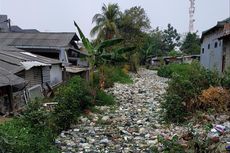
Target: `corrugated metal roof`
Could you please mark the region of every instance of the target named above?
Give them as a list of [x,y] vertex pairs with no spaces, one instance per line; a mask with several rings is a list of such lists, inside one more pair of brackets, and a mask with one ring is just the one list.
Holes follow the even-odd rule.
[[69,67],[64,67],[66,68],[66,72],[73,73],[77,73],[85,71],[88,71],[90,69],[88,68],[82,68],[75,66],[67,66]]
[[32,67],[45,66],[51,66],[51,64],[47,64],[36,61],[26,61],[24,62],[20,62],[23,66],[25,69],[26,70],[28,70],[32,68]]
[[[17,65],[4,61],[0,60],[0,68],[7,69],[9,72],[14,74],[23,70],[24,70],[23,66],[19,65]],[[1,59],[1,55],[0,57]]]
[[42,66],[56,64],[60,64],[62,63],[58,60],[49,58],[43,56],[37,55],[31,53],[25,52],[21,50],[14,51],[11,47],[8,51],[7,48],[3,48],[2,51],[0,48],[0,67],[7,70],[12,73],[16,73],[21,71],[25,69],[28,70],[28,69],[33,67],[34,66]]
[[19,33],[0,32],[0,45],[3,46],[30,46],[53,47],[68,47],[70,42],[73,40],[78,41],[80,40],[76,34],[77,33],[58,33],[46,32],[28,33],[19,32]]
[[11,86],[15,85],[19,85],[20,84],[25,83],[25,80],[7,71],[7,70],[0,67],[0,87],[11,85]]
[[3,60],[5,59],[3,58],[6,58],[8,62],[12,62],[16,64],[18,64],[18,62],[29,61],[36,61],[47,64],[58,64],[62,63],[58,60],[42,56],[31,53],[26,52],[22,50],[14,51],[11,50],[7,51],[7,49],[1,50],[0,48],[0,59]]
[[211,28],[207,30],[202,32],[201,42],[203,40],[204,36],[216,29],[223,28],[224,26],[224,24],[229,23],[230,23],[230,17],[224,20],[216,22],[218,23],[213,27],[211,27]]

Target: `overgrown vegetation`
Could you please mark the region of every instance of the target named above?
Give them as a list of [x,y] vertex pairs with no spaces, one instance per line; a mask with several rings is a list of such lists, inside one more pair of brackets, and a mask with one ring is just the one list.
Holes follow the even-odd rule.
[[157,74],[162,77],[168,78],[172,78],[173,74],[178,74],[176,75],[184,76],[188,75],[191,68],[190,69],[191,65],[189,64],[171,64],[167,65],[164,65],[159,68]]
[[226,110],[229,103],[228,96],[229,92],[222,88],[220,88],[223,78],[217,73],[206,70],[202,67],[196,61],[190,65],[185,65],[175,64],[164,67],[157,73],[162,76],[171,77],[167,91],[161,104],[162,109],[164,118],[166,121],[179,122],[183,122],[189,114],[194,112],[200,110],[204,111],[210,108],[216,111],[221,111]]
[[99,90],[98,89],[96,96],[96,105],[99,106],[107,106],[114,105],[115,104],[115,100],[113,96],[104,92],[105,91]]
[[185,153],[185,149],[184,148],[179,141],[179,137],[177,135],[173,136],[171,140],[166,140],[163,136],[159,135],[158,138],[158,142],[162,144],[163,146],[162,150],[161,151],[161,152],[168,153]]
[[54,140],[61,130],[65,130],[69,128],[72,124],[76,124],[78,118],[86,109],[90,109],[94,106],[97,105],[101,106],[106,105],[115,105],[115,100],[113,96],[108,94],[101,90],[91,87],[87,81],[77,76],[74,77],[67,83],[58,88],[56,95],[54,99],[58,103],[55,108],[53,112],[48,112],[43,106],[41,100],[37,100],[29,103],[27,107],[21,116],[14,119],[4,124],[0,125],[0,151],[3,152],[22,153],[26,152],[37,153],[56,153],[60,151],[54,146]]
[[35,153],[55,153],[59,152],[58,150],[53,144],[56,134],[51,127],[50,120],[51,115],[46,112],[41,106],[42,106],[40,102],[41,101],[34,101],[29,104],[26,110],[22,115],[22,117],[18,117],[4,124],[0,125],[0,151],[4,153],[4,152],[9,153],[7,152],[16,153],[28,153],[26,152]]
[[80,115],[85,109],[88,109],[94,105],[94,96],[92,92],[94,92],[92,90],[86,81],[81,78],[77,76],[71,79],[67,84],[59,88],[56,94],[55,99],[58,103],[58,104],[55,108],[54,114],[55,118],[55,123],[59,129],[60,128],[62,129],[61,130],[70,128],[70,124],[76,123],[77,119]]
[[[105,84],[105,88],[108,88],[113,86],[115,82],[126,84],[132,83],[132,79],[130,77],[126,72],[126,70],[125,70],[120,67],[108,66],[104,66],[103,71],[104,69]],[[98,71],[96,74],[95,72],[94,79],[94,84],[99,87],[100,75]]]
[[[106,64],[110,65],[121,65],[128,61],[127,54],[128,56],[129,57],[135,53],[134,50],[137,47],[130,46],[132,47],[123,46],[115,47],[115,45],[119,45],[120,43],[124,41],[124,39],[119,38],[115,38],[103,41],[94,46],[85,36],[78,25],[74,22],[75,25],[81,38],[85,48],[87,50],[89,54],[88,61],[90,65],[90,68],[93,69],[96,67],[98,68],[99,81],[100,89],[104,89],[105,87],[105,79],[104,68]],[[92,70],[91,73],[90,82],[94,83],[94,73]]]
[[199,101],[199,103],[194,103],[197,105],[192,107],[201,108],[204,110],[206,110],[210,108],[215,108],[215,110],[219,112],[228,111],[228,108],[227,108],[230,101],[229,98],[230,98],[229,93],[230,95],[229,91],[221,87],[212,87],[212,86],[207,89],[202,91],[201,95],[198,97]]

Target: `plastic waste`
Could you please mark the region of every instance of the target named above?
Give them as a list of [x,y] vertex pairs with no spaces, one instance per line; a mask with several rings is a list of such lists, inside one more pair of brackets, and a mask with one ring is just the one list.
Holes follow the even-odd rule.
[[219,136],[220,138],[219,132],[215,129],[211,129],[211,131],[207,134],[209,135],[207,135],[209,139],[210,139],[214,142],[219,142]]
[[226,150],[229,151],[230,151],[230,145],[228,145],[227,147],[226,145]]
[[219,132],[222,134],[225,132],[225,126],[221,125],[216,125],[214,128]]

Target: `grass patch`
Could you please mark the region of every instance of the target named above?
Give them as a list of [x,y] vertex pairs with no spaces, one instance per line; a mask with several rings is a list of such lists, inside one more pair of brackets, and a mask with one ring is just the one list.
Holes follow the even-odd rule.
[[158,69],[158,73],[157,74],[162,77],[171,78],[172,78],[173,74],[175,74],[186,77],[189,73],[190,68],[191,70],[191,65],[189,64],[171,64],[162,66]]
[[[115,82],[116,83],[129,84],[133,83],[133,81],[129,75],[120,67],[108,66],[104,66],[104,70],[105,84],[105,88],[108,88],[113,86]],[[94,85],[97,87],[99,87],[99,81],[100,77],[99,72],[95,72],[94,77]]]
[[40,106],[39,102],[35,101],[37,102],[31,102],[26,111],[26,112],[23,113],[21,117],[12,119],[11,121],[8,121],[3,124],[0,125],[0,152],[21,153],[25,153],[29,152],[32,153],[56,153],[60,152],[58,150],[53,143],[55,138],[56,134],[53,130],[49,124],[49,121],[50,115],[43,110]]
[[129,75],[124,72],[121,68],[117,67],[115,68],[114,69],[114,70],[112,74],[112,76],[110,73],[111,79],[113,82],[116,82],[124,84],[129,84],[133,83],[133,81]]
[[113,96],[112,95],[105,92],[101,90],[98,90],[96,96],[96,105],[99,106],[110,106],[115,104],[115,100]]

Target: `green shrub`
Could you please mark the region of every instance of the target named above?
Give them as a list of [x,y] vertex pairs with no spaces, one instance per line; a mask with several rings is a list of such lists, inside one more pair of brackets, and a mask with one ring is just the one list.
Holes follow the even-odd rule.
[[115,104],[115,100],[113,96],[104,92],[105,91],[99,90],[98,89],[96,96],[96,105],[100,106],[109,105],[114,105]]
[[230,67],[228,70],[224,72],[221,82],[221,85],[226,88],[230,89]]
[[[110,76],[108,76],[107,79],[110,79],[108,78],[111,76],[111,79],[113,82],[123,83],[124,84],[128,84],[133,82],[129,76],[129,75],[125,73],[122,69],[123,68],[116,67],[111,71],[113,71],[112,76],[111,74],[107,74],[110,75]],[[108,72],[110,68],[108,66],[107,68]]]
[[20,119],[13,119],[13,120],[1,125],[0,126],[0,151],[2,152],[23,153],[48,153],[53,153],[58,152],[57,148],[53,145],[54,139],[53,134],[52,134],[50,129],[48,128],[38,130],[37,128],[33,128],[28,124],[22,120]]
[[184,121],[184,117],[187,115],[186,108],[183,104],[182,106],[182,98],[179,96],[175,94],[169,94],[165,95],[164,99],[165,101],[161,103],[161,107],[164,108],[164,120],[167,122],[173,122],[178,123]]
[[21,119],[33,128],[37,128],[38,130],[43,129],[47,127],[49,127],[49,122],[50,116],[49,112],[46,111],[42,105],[42,101],[40,99],[36,99],[33,101],[28,103],[25,110],[22,114]]
[[24,153],[30,152],[31,153],[53,153],[58,152],[58,150],[53,144],[56,134],[51,128],[49,123],[50,115],[42,108],[42,104],[40,100],[36,100],[34,101],[29,103],[22,115],[21,117],[12,120],[0,125],[0,152]]
[[61,130],[69,128],[71,124],[75,123],[80,114],[83,110],[88,109],[93,106],[94,98],[91,90],[90,87],[86,81],[77,76],[71,79],[66,85],[64,85],[58,89],[56,95],[55,99],[58,103],[58,104],[55,108],[54,114],[55,118],[55,123],[57,127]]
[[173,73],[171,69],[170,69],[168,65],[164,65],[160,67],[160,69],[159,67],[157,72],[158,76],[167,78],[171,78],[172,73]]
[[[104,66],[104,70],[105,84],[105,88],[108,88],[113,86],[115,82],[121,83],[125,84],[132,83],[132,80],[130,76],[123,71],[121,67],[108,66]],[[94,85],[97,87],[99,87],[99,81],[100,79],[99,72],[95,72],[94,77]]]
[[173,136],[171,140],[166,140],[163,136],[159,135],[158,138],[158,142],[162,144],[163,146],[163,150],[162,148],[161,152],[166,153],[185,153],[185,149],[184,148],[179,141],[179,139],[177,135]]
[[158,70],[158,75],[162,77],[171,78],[172,78],[173,74],[179,74],[177,75],[187,76],[189,72],[188,72],[191,66],[190,64],[168,64],[170,65],[165,65],[161,66]]
[[196,62],[186,67],[188,68],[188,69],[182,73],[173,73],[171,80],[169,81],[169,85],[167,89],[165,94],[164,99],[161,103],[161,106],[163,110],[163,115],[165,120],[168,121],[176,122],[180,122],[184,121],[185,117],[191,112],[193,112],[203,108],[195,108],[197,101],[199,95],[201,94],[202,90],[207,89],[211,86],[219,86],[221,82],[221,80],[217,73],[206,70],[199,65],[200,64]]

